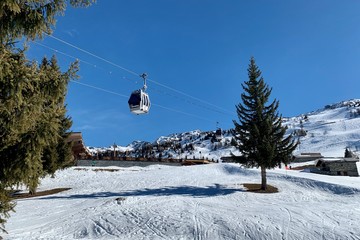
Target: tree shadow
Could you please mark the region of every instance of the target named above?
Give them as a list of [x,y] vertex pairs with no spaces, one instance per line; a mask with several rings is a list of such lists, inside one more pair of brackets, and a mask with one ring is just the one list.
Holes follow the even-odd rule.
[[145,189],[136,190],[124,192],[101,192],[86,194],[79,194],[63,196],[50,196],[39,198],[44,200],[47,199],[72,199],[95,198],[120,197],[141,196],[189,196],[199,198],[218,196],[227,195],[237,192],[245,192],[245,190],[240,188],[232,188],[222,185],[218,184],[214,184],[213,186],[202,187],[190,186],[182,186],[166,187],[154,189],[145,188]]

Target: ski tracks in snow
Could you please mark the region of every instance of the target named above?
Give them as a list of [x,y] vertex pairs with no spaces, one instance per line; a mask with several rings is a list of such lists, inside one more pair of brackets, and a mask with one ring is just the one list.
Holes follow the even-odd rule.
[[192,216],[194,224],[194,231],[193,235],[195,240],[201,240],[203,239],[202,234],[202,227],[199,218],[199,204],[196,200],[194,204]]
[[[158,209],[158,202],[152,203],[148,201],[138,202],[133,200],[130,204],[126,203],[127,198],[122,205],[113,200],[115,202],[106,202],[109,206],[107,211],[98,215],[97,220],[92,219],[89,227],[95,235],[90,237],[111,237],[119,239],[167,239],[166,235],[162,234],[162,229],[164,221],[160,215],[152,209]],[[114,205],[118,205],[115,210]]]
[[287,219],[288,219],[285,229],[285,232],[281,234],[283,235],[282,238],[284,240],[288,239],[289,228],[292,221],[292,215],[289,209],[285,207],[284,208],[280,208],[280,209],[284,209],[287,213],[288,217]]
[[[72,190],[49,198],[28,199],[18,202],[17,212],[13,214],[8,223],[9,237],[4,239],[158,239],[199,239],[285,239],[360,239],[358,224],[360,217],[360,192],[337,185],[296,177],[285,177],[281,174],[269,174],[269,183],[279,187],[280,192],[275,194],[262,194],[245,192],[241,187],[241,183],[254,181],[255,171],[243,169],[229,165],[214,164],[209,166],[179,167],[159,169],[155,168],[128,174],[121,172],[105,173],[83,172],[67,170],[66,175],[54,180],[58,184],[80,186]],[[325,181],[328,177],[319,176]],[[213,188],[218,185],[222,187],[218,189]],[[73,178],[67,177],[73,173]]]

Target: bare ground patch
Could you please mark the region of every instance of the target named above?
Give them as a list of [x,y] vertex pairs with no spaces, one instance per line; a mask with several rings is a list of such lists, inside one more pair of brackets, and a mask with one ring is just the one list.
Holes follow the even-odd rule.
[[65,191],[72,189],[70,188],[56,188],[52,189],[43,191],[36,192],[35,194],[23,193],[16,193],[12,195],[12,198],[15,199],[21,199],[34,197],[45,196],[54,194]]
[[244,183],[243,186],[247,189],[245,190],[249,192],[262,193],[275,193],[279,192],[277,187],[275,187],[271,185],[267,184],[267,186],[266,190],[262,190],[261,188],[261,184],[249,183]]

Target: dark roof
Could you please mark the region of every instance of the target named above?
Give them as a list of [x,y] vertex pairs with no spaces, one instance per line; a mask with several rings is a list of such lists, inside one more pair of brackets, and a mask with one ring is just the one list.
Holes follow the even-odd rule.
[[354,162],[359,162],[359,159],[349,158],[332,158],[334,159],[328,158],[322,158],[318,160],[315,165],[318,166],[318,164],[323,162],[324,163],[329,163],[327,164],[336,163],[342,163],[349,162],[347,163]]

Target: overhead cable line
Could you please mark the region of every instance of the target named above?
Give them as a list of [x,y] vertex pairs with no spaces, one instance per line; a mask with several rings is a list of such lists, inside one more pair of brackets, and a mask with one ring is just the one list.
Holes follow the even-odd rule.
[[[120,96],[125,98],[129,98],[127,97],[129,96],[122,94],[112,91],[106,89],[91,85],[79,82],[80,81],[71,80],[72,83],[75,83],[81,85],[98,90],[108,93]],[[163,109],[186,115],[211,122],[213,122],[208,119],[204,118],[203,118],[196,115],[185,112],[171,108],[166,107],[158,104],[153,103],[152,105],[158,107],[163,108]]]
[[205,105],[202,105],[193,101],[187,99],[174,94],[169,93],[164,91],[159,90],[155,88],[152,88],[153,90],[161,94],[170,96],[170,97],[178,99],[187,103],[198,107],[203,108],[207,110],[221,114],[223,114],[227,115],[227,113],[225,113],[219,110],[212,108],[209,107]]
[[[43,44],[35,41],[33,43],[35,44],[43,47],[53,51],[57,53],[59,53],[70,58],[74,59],[91,66],[97,68],[98,68],[98,66],[89,62],[83,60],[68,54],[64,52],[60,51],[56,49]],[[105,70],[104,68],[103,70]]]
[[71,82],[81,85],[91,88],[105,92],[116,95],[126,98],[128,98],[128,96],[123,94],[118,93],[102,88],[87,84],[77,81],[71,80]]
[[233,114],[233,112],[231,112],[222,108],[219,107],[213,104],[206,101],[192,96],[183,92],[167,86],[156,81],[149,79],[149,81],[154,83],[158,85],[171,90],[178,93],[191,98],[201,102],[209,105],[214,107],[218,109],[220,109],[225,112],[231,113],[232,116]]
[[[67,57],[71,58],[75,60],[79,60],[81,62],[96,68],[101,69],[105,71],[108,71],[98,66],[97,65],[83,60],[66,53],[51,47],[47,46],[47,45],[36,42],[33,42],[36,44],[42,47],[46,48],[55,52],[63,55]],[[184,98],[182,98],[176,95],[159,90],[158,90],[155,88],[152,89],[156,91],[156,92],[176,98],[186,102],[186,103],[212,111],[222,114],[224,114],[225,113],[215,109],[213,109],[203,105],[197,104],[196,102],[190,101]],[[78,82],[75,82],[79,84],[97,89],[106,91],[109,92],[107,90],[96,87],[86,84]],[[189,115],[188,113],[187,113],[179,111],[176,112],[183,113]],[[123,78],[128,80],[131,81],[133,81],[125,77],[123,77]],[[168,109],[169,111],[169,108],[163,107],[164,109]],[[136,81],[138,80],[133,80]]]
[[52,35],[46,35],[71,47],[76,49],[87,54],[105,62],[109,64],[119,68],[132,74],[136,76],[139,76],[139,74],[126,68],[119,65],[103,58],[97,55],[85,50],[70,43],[56,37]]
[[[109,73],[107,74],[112,74],[112,71],[107,70],[104,68],[100,67],[97,65],[84,60],[74,56],[61,51],[57,49],[51,47],[47,45],[35,41],[31,43],[33,43],[42,47],[46,48],[55,52],[63,55],[72,59],[77,60],[82,63],[84,63],[95,68],[103,70],[103,71]],[[130,79],[124,76],[122,78],[127,80],[131,82],[136,82],[139,80]]]
[[[211,108],[204,105],[199,104],[193,101],[191,101],[185,98],[180,97],[177,95],[172,94],[164,91],[158,90],[157,89],[153,87],[152,89],[162,94],[164,94],[181,100],[189,104],[199,107],[222,114],[228,114],[224,112],[217,109]],[[104,70],[106,72],[108,71],[103,68],[99,67],[95,64],[88,62],[76,57],[56,49],[51,47],[44,44],[39,43],[37,42],[33,42],[36,44],[42,47],[46,48],[55,52],[63,55],[67,57],[71,58],[75,60],[79,60],[79,61],[96,68]],[[132,82],[135,81],[137,82],[137,80],[131,80],[126,77],[124,77],[122,78]],[[108,72],[111,74],[111,71]],[[182,95],[186,95],[185,93]],[[162,84],[157,84],[160,85]]]
[[156,106],[162,108],[166,110],[172,111],[178,113],[179,113],[193,117],[203,120],[210,122],[214,122],[213,121],[205,118],[200,117],[197,115],[192,114],[178,110],[171,108],[165,107],[154,103],[151,105]]
[[[111,65],[121,69],[136,76],[137,76],[141,75],[131,70],[110,61],[106,59],[88,51],[83,49],[68,42],[52,35],[46,35],[62,43],[78,50],[87,54],[91,56],[107,63]],[[165,85],[158,82],[154,80],[148,79],[148,81],[178,93],[185,96],[209,105],[229,114],[233,116],[234,114],[233,112],[225,109],[209,102],[192,96],[186,93],[171,87]]]

